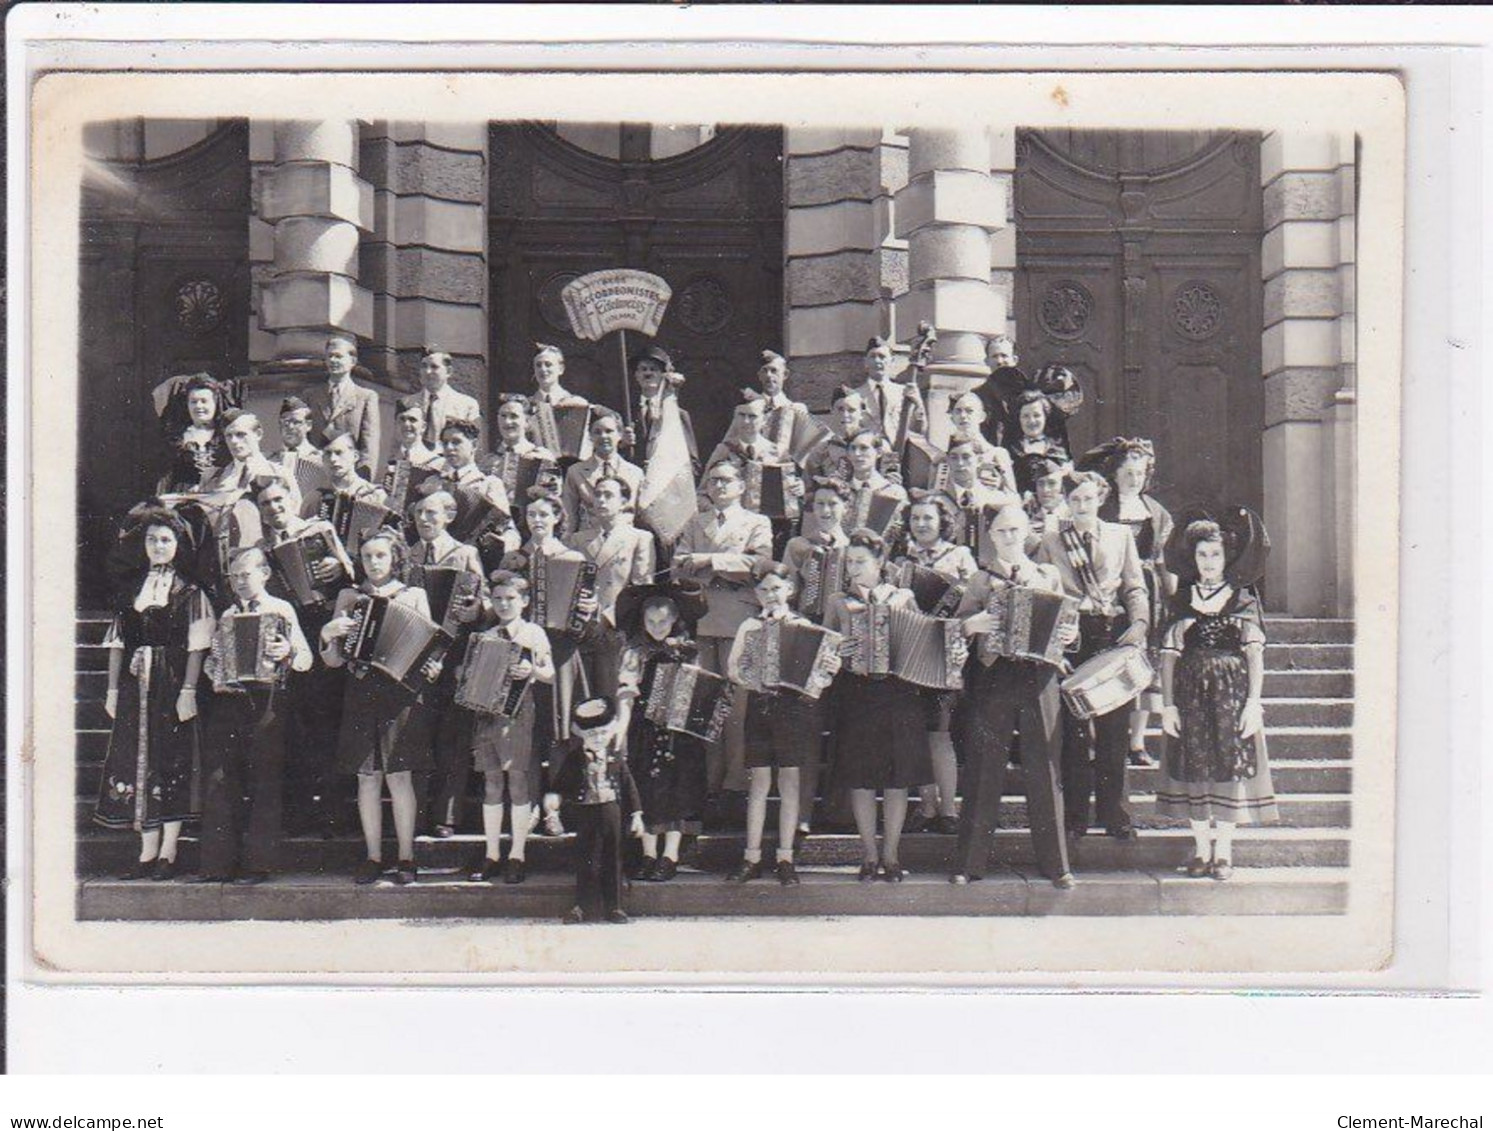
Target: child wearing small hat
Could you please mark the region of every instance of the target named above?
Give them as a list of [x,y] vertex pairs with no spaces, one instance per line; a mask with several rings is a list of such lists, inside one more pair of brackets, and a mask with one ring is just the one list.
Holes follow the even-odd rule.
[[629,813],[629,835],[642,836],[643,820],[639,796],[626,759],[625,745],[619,732],[616,705],[610,697],[600,696],[578,702],[572,713],[572,737],[556,744],[551,760],[552,792],[546,796],[546,809],[554,808],[562,797],[575,807],[576,901],[563,920],[571,924],[592,921],[627,923],[628,917],[622,906],[622,812]]

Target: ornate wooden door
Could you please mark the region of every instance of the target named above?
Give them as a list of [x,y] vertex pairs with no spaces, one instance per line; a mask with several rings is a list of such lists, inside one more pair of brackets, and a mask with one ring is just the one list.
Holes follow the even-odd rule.
[[246,374],[249,315],[248,217],[249,177],[247,121],[230,122],[201,142],[169,156],[141,162],[108,162],[107,175],[85,182],[82,210],[80,321],[79,592],[85,602],[96,604],[105,597],[96,571],[121,515],[150,494],[169,461],[151,398],[151,389],[171,375],[204,371],[223,379]]
[[1260,362],[1262,315],[1259,135],[1234,132],[1024,131],[1018,135],[1015,187],[1018,255],[1016,323],[1023,369],[1058,361],[1073,368],[1083,380],[1089,399],[1069,428],[1078,454],[1089,445],[1116,435],[1149,437],[1158,449],[1156,496],[1171,508],[1195,501],[1260,503],[1263,390]]
[[[572,336],[558,293],[572,278],[602,268],[633,267],[655,272],[669,283],[674,294],[656,338],[688,378],[681,395],[704,447],[722,436],[740,388],[753,383],[761,349],[782,350],[783,138],[781,128],[725,128],[699,147],[665,159],[630,158],[625,126],[621,161],[584,151],[538,123],[494,124],[491,130],[490,221],[492,392],[527,391],[532,386],[531,363],[535,340],[557,344],[567,355],[566,386],[587,397],[621,409],[621,363],[614,334],[595,344]],[[629,335],[629,350],[646,344],[636,335]]]

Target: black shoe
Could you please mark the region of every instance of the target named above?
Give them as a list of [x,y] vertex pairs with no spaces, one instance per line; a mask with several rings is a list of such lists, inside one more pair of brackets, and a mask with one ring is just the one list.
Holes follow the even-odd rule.
[[406,886],[416,883],[418,870],[414,862],[409,860],[397,862],[395,873],[395,883],[401,886]]
[[1076,882],[1071,873],[1064,873],[1051,881],[1054,888],[1060,890],[1070,890],[1075,887]]
[[763,874],[763,868],[761,862],[755,862],[743,861],[734,871],[727,876],[726,881],[732,883],[745,883],[758,878]]
[[1184,872],[1190,878],[1208,878],[1211,874],[1212,862],[1200,856],[1194,856],[1185,867]]
[[1145,768],[1153,767],[1158,764],[1155,758],[1145,749],[1139,749],[1129,751],[1128,761],[1131,766]]
[[874,882],[878,877],[879,866],[873,862],[862,863],[858,873],[858,880],[863,883],[870,882]]
[[776,868],[776,874],[781,886],[797,886],[801,882],[793,862],[788,860],[777,861]]
[[157,882],[173,880],[177,873],[177,865],[175,860],[168,860],[164,858],[159,858],[155,861],[149,879]]
[[359,885],[369,885],[378,881],[384,872],[384,867],[381,861],[366,859],[359,864],[354,876],[355,883]]
[[666,882],[674,878],[677,873],[677,861],[667,857],[660,857],[648,877],[652,882]]
[[1106,835],[1112,838],[1123,841],[1132,841],[1138,839],[1138,834],[1134,826],[1127,824],[1125,825],[1113,827],[1106,830]]
[[120,875],[119,879],[123,881],[135,881],[148,879],[152,877],[156,864],[155,860],[149,861],[137,861],[125,872]]
[[476,882],[493,882],[503,877],[503,865],[501,861],[492,859],[484,858],[479,866],[469,869],[469,877]]
[[959,829],[959,819],[952,816],[939,816],[931,822],[927,831],[938,835],[953,836],[958,835]]
[[907,817],[904,823],[903,830],[904,834],[915,834],[933,831],[932,826],[936,818],[931,818],[919,812],[912,812]]
[[244,871],[235,876],[232,882],[235,886],[253,886],[261,884],[270,879],[270,874],[265,871]]
[[658,864],[658,857],[645,857],[630,878],[635,881],[644,882],[650,882],[656,879],[656,872]]
[[893,862],[883,865],[882,872],[882,876],[887,882],[898,883],[902,882],[906,874],[902,866],[896,862]]
[[526,877],[526,865],[524,859],[515,859],[511,858],[506,862],[503,879],[504,884],[513,885],[524,883]]
[[619,908],[611,910],[606,913],[606,922],[613,924],[625,924],[629,922],[630,918],[626,912]]

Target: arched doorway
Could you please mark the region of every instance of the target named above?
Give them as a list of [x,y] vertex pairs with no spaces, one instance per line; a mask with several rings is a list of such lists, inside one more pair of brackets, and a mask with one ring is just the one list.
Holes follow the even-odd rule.
[[1258,134],[1232,131],[1028,131],[1018,133],[1015,184],[1017,243],[1016,323],[1023,368],[1058,362],[1071,366],[1087,386],[1088,403],[1071,428],[1077,449],[1117,435],[1149,437],[1158,451],[1156,495],[1167,506],[1240,501],[1259,510],[1262,495],[1261,440],[1264,419],[1261,369],[1262,289],[1260,267],[1262,220]]
[[567,281],[602,268],[633,267],[655,272],[671,284],[674,296],[655,342],[669,350],[688,380],[681,394],[703,446],[723,434],[739,388],[753,381],[760,350],[782,346],[783,134],[779,127],[692,127],[685,131],[646,125],[557,126],[543,123],[496,123],[490,130],[491,392],[528,390],[534,341],[553,342],[567,354],[567,386],[591,399],[621,408],[621,365],[614,336],[593,344],[571,335],[558,294]]

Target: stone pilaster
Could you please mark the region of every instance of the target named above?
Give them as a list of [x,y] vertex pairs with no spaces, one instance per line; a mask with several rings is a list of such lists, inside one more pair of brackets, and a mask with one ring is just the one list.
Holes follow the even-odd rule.
[[860,380],[865,342],[874,335],[891,336],[892,297],[906,289],[907,252],[905,244],[894,236],[890,219],[892,196],[906,179],[906,140],[874,130],[788,129],[786,141],[785,201],[785,342],[791,375],[790,392],[817,411],[827,410],[835,386]]
[[1354,444],[1353,433],[1356,313],[1354,302],[1354,140],[1350,134],[1271,133],[1262,141],[1264,322],[1262,357],[1265,383],[1264,506],[1273,546],[1267,585],[1267,603],[1272,609],[1302,616],[1346,616],[1352,614]]
[[[251,258],[261,265],[256,292],[258,329],[273,335],[274,359],[320,357],[327,331],[338,330],[366,339],[372,335],[372,295],[358,283],[359,232],[372,229],[373,190],[358,174],[358,122],[339,120],[276,122],[272,125],[270,161],[255,172],[257,220],[269,226],[267,248],[265,230],[251,221]],[[269,343],[256,339],[256,353]]]
[[416,388],[421,351],[429,345],[453,355],[453,386],[477,398],[488,416],[487,128],[484,123],[373,122],[362,128],[359,164],[373,191],[373,225],[360,247],[360,279],[371,293],[373,345],[365,361],[399,388]]
[[1017,264],[1016,249],[1016,226],[1014,210],[1015,142],[1015,128],[991,128],[989,132],[991,157],[991,177],[1005,197],[1004,225],[991,233],[991,285],[1001,299],[1005,313],[1005,323],[998,332],[1015,337],[1015,284]]
[[909,135],[908,183],[895,197],[895,235],[907,239],[909,251],[909,290],[895,301],[895,321],[898,338],[911,340],[920,322],[929,321],[939,333],[929,373],[930,436],[937,443],[948,434],[948,401],[989,376],[985,350],[989,337],[1006,328],[1006,304],[992,285],[992,233],[1005,227],[1007,190],[991,174],[992,144],[986,130],[913,129]]

